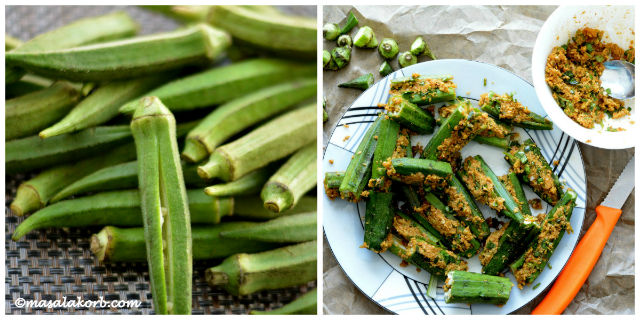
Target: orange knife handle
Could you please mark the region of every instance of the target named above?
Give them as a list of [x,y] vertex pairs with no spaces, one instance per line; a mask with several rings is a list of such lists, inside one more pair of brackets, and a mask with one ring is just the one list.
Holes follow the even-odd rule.
[[598,205],[596,208],[597,217],[593,223],[575,248],[570,258],[546,296],[538,306],[533,310],[532,314],[537,314],[556,315],[561,314],[574,298],[590,274],[619,218],[621,214],[621,210]]

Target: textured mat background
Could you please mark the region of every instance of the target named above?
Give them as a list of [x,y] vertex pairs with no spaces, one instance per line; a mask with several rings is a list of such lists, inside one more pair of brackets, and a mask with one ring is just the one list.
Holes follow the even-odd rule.
[[[89,236],[101,228],[60,230],[50,229],[33,232],[17,242],[9,239],[15,228],[24,218],[13,215],[8,208],[19,182],[27,178],[23,175],[5,177],[6,192],[5,197],[5,248],[6,252],[5,297],[5,314],[153,314],[146,263],[99,264],[89,250]],[[99,15],[118,10],[126,10],[141,26],[140,34],[147,34],[171,30],[179,25],[161,15],[135,7],[93,6],[6,6],[5,11],[5,25],[7,34],[25,41],[38,34],[61,26],[80,18]],[[193,296],[193,314],[244,314],[253,309],[262,310],[280,307],[316,286],[315,281],[303,286],[278,290],[265,291],[242,297],[233,297],[221,289],[209,287],[204,278],[204,271],[207,267],[215,265],[220,261],[194,261]],[[17,298],[44,300],[73,300],[79,296],[84,300],[98,300],[101,296],[106,300],[142,300],[141,308],[134,309],[95,309],[85,310],[21,309],[14,305]],[[316,6],[281,7],[286,12],[316,16]]]

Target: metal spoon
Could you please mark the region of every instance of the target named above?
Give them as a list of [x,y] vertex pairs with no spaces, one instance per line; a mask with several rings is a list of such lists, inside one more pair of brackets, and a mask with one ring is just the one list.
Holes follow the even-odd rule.
[[629,99],[635,97],[635,69],[634,65],[626,61],[618,60],[612,60],[604,62],[605,69],[600,77],[602,89],[610,89],[608,95],[617,99]]

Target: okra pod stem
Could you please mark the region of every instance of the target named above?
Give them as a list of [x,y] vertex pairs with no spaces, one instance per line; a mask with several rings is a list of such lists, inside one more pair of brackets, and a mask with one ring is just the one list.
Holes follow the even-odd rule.
[[175,118],[157,97],[145,97],[139,101],[139,105],[133,116],[131,128],[136,146],[141,207],[143,218],[151,287],[155,311],[159,314],[191,314],[191,287],[192,261],[190,217],[187,196],[178,151]]
[[399,50],[397,42],[394,39],[390,38],[383,38],[378,47],[378,51],[381,56],[385,59],[392,59],[397,55]]
[[173,69],[188,65],[204,64],[217,58],[230,44],[231,39],[226,32],[202,24],[161,34],[140,37],[128,40],[115,41],[92,45],[76,47],[70,49],[50,50],[39,52],[8,52],[6,58],[8,65],[21,67],[38,74],[59,78],[82,81],[100,81],[133,78]]
[[306,78],[298,81],[289,82],[262,89],[226,103],[215,110],[202,120],[198,126],[191,131],[187,136],[184,149],[181,157],[191,162],[198,162],[211,154],[216,147],[232,136],[256,123],[289,109],[299,102],[311,97],[316,94],[316,79]]
[[251,224],[245,227],[221,232],[220,235],[223,238],[261,242],[292,243],[310,241],[316,239],[316,235],[317,217],[316,212],[304,213],[279,217],[275,219],[264,222]]
[[336,41],[337,45],[340,47],[346,46],[351,47],[353,43],[352,40],[352,39],[348,34],[344,34],[340,36],[339,36],[337,40]]
[[326,69],[330,62],[332,57],[330,52],[326,50],[323,50],[322,54],[323,64],[323,68]]
[[417,63],[417,57],[413,55],[410,51],[406,51],[401,53],[398,55],[398,62],[401,68],[404,68]]
[[33,178],[20,184],[15,197],[10,206],[11,210],[18,216],[24,215],[40,209],[49,203],[50,199],[62,189],[90,173],[105,167],[131,160],[135,157],[135,150],[133,144],[127,142],[127,144],[109,151],[105,154],[79,161],[79,162],[67,164],[51,168],[42,172]]
[[343,68],[350,62],[351,56],[351,47],[347,46],[343,46],[341,47],[337,47],[331,50],[331,61],[326,69],[333,70],[338,70]]
[[332,200],[340,196],[339,188],[345,176],[345,172],[341,171],[342,172],[325,172],[324,185],[326,195]]
[[301,296],[295,300],[279,308],[266,311],[251,310],[250,315],[279,315],[302,314],[317,314],[317,288],[314,288]]
[[[130,189],[138,187],[138,164],[136,160],[102,168],[79,179],[58,192],[50,201],[51,203],[74,196],[91,192],[100,192],[105,191]],[[203,187],[207,182],[203,180],[197,175],[197,166],[182,164],[183,172],[186,185],[192,187]]]
[[267,289],[276,289],[305,284],[310,281],[316,279],[317,257],[317,240],[302,243],[255,254],[238,254],[225,259],[222,264],[206,270],[205,275],[207,282],[212,286],[223,286],[226,291],[233,295],[245,295]]
[[353,44],[357,47],[364,48],[374,48],[378,46],[378,42],[376,38],[372,28],[368,26],[364,26],[359,29],[355,35]]
[[264,202],[265,208],[276,213],[285,211],[294,206],[299,199],[316,185],[317,174],[316,157],[316,142],[314,141],[293,154],[276,172],[267,182],[262,189],[261,196]]
[[[210,226],[192,226],[193,260],[206,260],[224,258],[237,253],[252,253],[275,249],[280,244],[252,240],[230,239],[221,237],[220,233],[241,229],[254,224],[250,222],[227,222],[216,225]],[[91,250],[99,262],[107,262],[111,263],[122,262],[143,262],[146,258],[146,249],[143,228],[120,228],[112,226],[105,226],[101,231],[91,236]]]
[[5,107],[5,139],[10,140],[24,137],[35,134],[65,116],[81,98],[79,93],[70,83],[64,82],[58,82],[49,87],[12,99],[6,100]]
[[269,163],[287,156],[303,146],[315,140],[316,136],[316,107],[314,103],[292,111],[278,117],[255,129],[246,135],[239,139],[217,148],[207,163],[198,168],[199,175],[206,179],[219,178],[225,181],[233,181],[254,170],[265,166]]
[[118,115],[118,111],[122,104],[132,99],[137,98],[151,89],[167,80],[169,77],[162,75],[154,75],[154,76],[138,79],[111,82],[98,88],[85,99],[77,105],[61,120],[52,126],[40,132],[39,135],[42,138],[47,138],[65,133],[73,132],[102,124]]
[[326,23],[323,27],[323,37],[327,40],[332,41],[337,39],[340,34],[340,30],[339,26],[335,23]]
[[[165,84],[145,94],[147,96],[157,96],[171,111],[183,111],[206,107],[223,103],[245,96],[263,88],[302,77],[315,77],[316,73],[315,64],[305,64],[278,59],[262,58],[257,58],[207,70]],[[120,107],[120,112],[130,114],[135,111],[136,99]]]
[[209,196],[221,197],[228,196],[249,195],[258,194],[262,189],[264,185],[279,166],[279,163],[275,163],[256,170],[234,181],[213,185],[205,188],[204,191]]
[[[28,217],[15,229],[12,239],[17,240],[32,230],[53,227],[61,228],[99,226],[139,227],[143,226],[143,219],[140,201],[139,190],[124,190],[99,193],[74,199],[61,201],[47,206]],[[210,197],[204,194],[201,189],[194,189],[188,191],[190,217],[193,224],[215,224],[220,223],[221,217],[234,214],[241,217],[246,213],[255,216],[255,211],[262,208],[261,201],[257,204],[245,204],[234,207],[238,203],[232,198],[220,198]],[[312,209],[307,205],[304,211],[315,210],[315,205]]]
[[287,54],[295,57],[316,58],[316,18],[298,16],[266,14],[238,6],[227,6],[219,5],[212,7],[208,19],[209,23],[227,31],[236,39],[278,54]]

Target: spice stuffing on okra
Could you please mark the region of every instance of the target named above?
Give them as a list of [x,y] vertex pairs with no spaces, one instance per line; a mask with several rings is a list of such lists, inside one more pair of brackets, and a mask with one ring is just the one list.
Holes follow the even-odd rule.
[[191,310],[192,257],[189,207],[179,157],[176,134],[175,119],[169,110],[155,97],[146,97],[140,100],[131,123],[131,128],[135,141],[139,167],[138,174],[139,178],[140,200],[143,218],[150,280],[155,312],[159,314],[189,314]]
[[316,139],[316,105],[313,103],[287,113],[278,117],[255,129],[239,139],[217,148],[207,163],[198,168],[198,174],[205,179],[219,178],[225,181],[233,181],[256,169],[266,166],[270,162],[283,158],[297,150],[301,147]]

